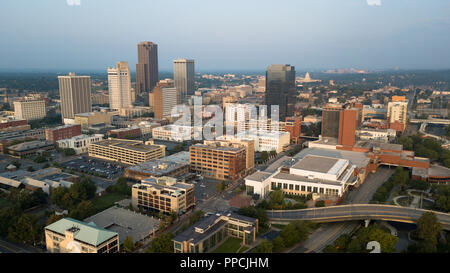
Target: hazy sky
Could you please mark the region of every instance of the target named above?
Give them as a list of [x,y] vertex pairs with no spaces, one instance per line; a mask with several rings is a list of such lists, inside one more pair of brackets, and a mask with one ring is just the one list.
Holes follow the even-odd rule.
[[[126,0],[0,0],[0,69],[83,70],[103,70],[119,61],[128,61],[134,71],[137,58],[137,43],[141,41],[152,41],[158,44],[160,70],[172,71],[172,60],[179,57],[196,59],[196,71],[221,70],[264,70],[269,65],[275,63],[286,63],[296,66],[296,70],[340,68],[385,69],[398,67],[402,69],[425,68],[450,68],[450,0],[444,0]],[[80,6],[67,4],[71,2],[80,1]]]

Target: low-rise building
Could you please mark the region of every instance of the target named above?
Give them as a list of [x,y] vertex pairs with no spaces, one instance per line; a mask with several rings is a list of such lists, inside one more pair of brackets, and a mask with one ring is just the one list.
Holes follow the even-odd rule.
[[249,131],[238,132],[236,135],[226,135],[226,140],[253,140],[254,142],[255,151],[259,152],[266,151],[270,152],[271,151],[275,151],[278,153],[282,152],[284,147],[288,146],[290,143],[290,132],[272,131],[263,131],[259,130],[257,131],[251,130]]
[[93,222],[96,226],[119,234],[119,243],[121,246],[127,237],[132,238],[134,244],[141,242],[151,237],[158,230],[160,221],[158,218],[152,217],[126,209],[115,206],[109,208],[85,219],[84,222],[89,223]]
[[56,145],[60,148],[65,149],[74,149],[77,155],[78,154],[79,154],[88,152],[88,148],[90,144],[99,142],[103,140],[103,135],[101,134],[87,135],[82,135],[76,136],[68,139],[58,140]]
[[92,223],[87,223],[70,218],[65,218],[45,227],[45,234],[47,251],[54,253],[114,253],[119,252],[119,237],[118,233],[101,228]]
[[81,125],[77,124],[69,124],[71,125],[66,125],[60,126],[53,128],[49,128],[45,130],[46,140],[55,144],[60,140],[65,139],[69,139],[73,137],[81,135]]
[[24,156],[33,155],[40,151],[45,151],[54,149],[54,144],[46,141],[36,141],[38,140],[34,141],[26,142],[15,145],[9,146],[8,149],[9,153],[18,156]]
[[204,218],[183,232],[177,235],[173,240],[175,253],[205,253],[214,249],[227,239],[229,237],[233,237],[241,239],[243,245],[251,245],[255,242],[258,229],[258,219],[248,217],[233,213],[226,215],[210,215]]
[[82,130],[88,130],[89,127],[95,124],[103,123],[106,124],[110,125],[111,123],[111,117],[117,112],[110,112],[99,111],[95,112],[81,113],[75,114],[74,123],[82,125],[81,126]]
[[194,131],[193,127],[189,126],[183,126],[175,125],[171,124],[171,125],[162,126],[158,127],[152,129],[152,139],[163,140],[181,142],[189,140],[191,140]]
[[289,167],[280,166],[275,172],[257,172],[245,178],[245,183],[248,194],[257,194],[263,199],[272,191],[276,189],[281,189],[285,194],[305,196],[311,194],[326,199],[337,199],[341,198],[348,188],[348,186],[358,184],[359,178],[356,165],[351,164],[349,160],[340,158],[312,155],[307,155],[299,160]]
[[154,159],[160,158],[165,156],[165,145],[154,145],[153,142],[146,142],[133,140],[115,139],[108,139],[95,143],[91,143],[88,148],[89,156],[123,163],[127,164],[134,165]]
[[109,130],[107,133],[108,137],[111,137],[121,139],[135,139],[141,137],[141,129],[136,127],[127,127],[129,128],[124,128]]
[[177,182],[175,178],[167,177],[153,177],[142,180],[141,184],[135,184],[132,188],[132,206],[136,209],[142,209],[146,211],[151,211],[162,212],[168,214],[172,213],[173,211],[179,214],[185,212],[195,205],[194,185],[181,182]]

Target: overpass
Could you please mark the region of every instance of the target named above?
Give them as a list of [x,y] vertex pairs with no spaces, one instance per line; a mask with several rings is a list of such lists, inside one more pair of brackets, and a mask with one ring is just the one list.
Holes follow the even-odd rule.
[[[399,222],[410,223],[416,223],[418,218],[425,212],[430,211],[428,210],[389,205],[367,204],[354,204],[352,205],[331,206],[329,207],[315,208],[295,210],[275,210],[267,211],[268,218],[271,223],[286,223],[297,220],[309,220],[315,222],[335,222],[361,220],[379,220]],[[450,230],[450,214],[446,213],[431,211],[436,214],[437,218],[441,222],[443,229]]]
[[450,120],[448,119],[410,119],[410,123],[416,123],[422,124],[420,123],[437,124],[450,125]]

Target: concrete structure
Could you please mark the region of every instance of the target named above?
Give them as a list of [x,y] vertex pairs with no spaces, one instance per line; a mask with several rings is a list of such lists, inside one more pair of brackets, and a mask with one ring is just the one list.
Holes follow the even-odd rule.
[[186,164],[167,161],[162,159],[155,159],[132,166],[125,169],[125,177],[138,181],[145,179],[149,177],[160,177],[164,176],[175,177],[183,175],[189,172],[189,163]]
[[194,76],[195,76],[194,60],[182,59],[176,59],[173,63],[174,79],[175,87],[179,94],[181,103],[185,101],[187,97],[194,94],[195,84]]
[[141,136],[141,129],[136,127],[130,127],[126,128],[123,128],[110,130],[107,132],[107,136],[110,137],[121,139],[133,139],[140,138]]
[[82,125],[81,126],[82,130],[86,130],[91,126],[95,124],[103,123],[107,124],[111,124],[111,117],[116,113],[114,112],[89,112],[87,113],[81,113],[75,114],[74,121],[74,123]]
[[28,123],[26,119],[22,119],[14,117],[8,116],[10,117],[2,118],[0,121],[0,133],[4,132],[8,132],[23,131],[31,129],[31,127]]
[[153,177],[142,180],[142,184],[135,184],[132,188],[132,206],[136,209],[141,209],[149,211],[160,211],[167,214],[174,212],[178,214],[184,213],[195,205],[194,189],[194,185],[181,182],[177,182],[175,178],[167,177],[160,177],[158,178]]
[[204,218],[183,232],[177,235],[173,240],[175,253],[205,253],[212,250],[219,245],[229,237],[233,237],[242,239],[242,245],[251,245],[256,239],[256,234],[258,231],[258,220],[253,218],[252,218],[233,213],[226,215],[211,215]]
[[160,158],[165,156],[165,145],[154,145],[150,142],[137,141],[129,140],[109,139],[89,145],[88,150],[89,156],[95,157],[107,160],[115,161],[127,164],[134,165],[154,159]]
[[10,146],[8,148],[9,153],[18,156],[24,156],[33,155],[39,152],[40,151],[45,151],[54,149],[54,144],[46,141],[39,141],[35,140],[37,141],[32,141],[21,143],[16,145]]
[[[267,214],[271,223],[284,224],[298,220],[307,220],[320,223],[325,222],[357,221],[360,220],[378,220],[399,222],[408,223],[417,223],[417,221],[425,212],[429,212],[429,210],[398,206],[371,204],[356,204],[354,205],[349,205],[331,206],[327,207],[296,210],[276,210],[272,211],[268,210]],[[447,213],[433,211],[436,215],[444,230],[450,230],[450,215]]]
[[138,51],[138,62],[136,65],[136,90],[137,94],[146,93],[151,92],[158,82],[159,81],[158,68],[158,57],[157,44],[150,42],[142,42],[137,45]]
[[296,116],[292,117],[286,117],[285,123],[284,130],[289,133],[290,137],[290,142],[293,143],[298,144],[300,141],[301,131],[301,127],[302,117],[300,116]]
[[152,138],[154,139],[171,141],[180,142],[191,140],[194,131],[193,127],[189,126],[183,126],[171,124],[171,125],[162,126],[158,127],[152,129]]
[[221,180],[230,180],[234,181],[240,178],[244,175],[246,168],[246,149],[243,145],[235,143],[217,141],[219,142],[207,142],[207,144],[198,144],[190,146],[190,165],[191,171],[202,175],[206,177],[209,177]]
[[84,222],[89,223],[93,223],[98,227],[114,232],[118,233],[119,237],[119,243],[121,246],[127,237],[131,237],[134,243],[142,242],[146,239],[150,238],[158,229],[160,220],[156,218],[147,216],[133,211],[115,206],[113,206],[105,210],[85,219]]
[[108,78],[109,97],[110,101],[109,103],[111,109],[132,108],[132,104],[133,100],[131,92],[131,79],[129,67],[127,62],[117,62],[117,68],[107,68]]
[[392,129],[380,129],[366,128],[362,128],[364,129],[357,130],[356,133],[357,138],[361,139],[362,140],[369,140],[380,141],[385,143],[389,143],[388,142],[396,137],[396,131]]
[[32,120],[37,120],[45,118],[46,114],[45,100],[31,100],[29,101],[14,101],[14,112],[15,117],[19,119]]
[[70,73],[66,76],[58,76],[60,97],[61,103],[61,109],[62,119],[73,119],[75,114],[81,113],[92,112],[91,91],[91,81],[90,76],[76,76],[75,73]]
[[388,123],[390,124],[390,128],[395,130],[399,132],[403,132],[406,127],[407,121],[407,112],[408,102],[409,101],[405,100],[405,97],[401,97],[393,96],[392,101],[388,103],[387,114]]
[[282,152],[284,147],[288,146],[290,143],[290,132],[268,131],[264,131],[258,130],[260,131],[247,131],[241,132],[235,135],[227,135],[224,137],[228,140],[253,140],[254,142],[255,151],[259,152],[266,151],[270,152],[271,151],[275,151],[278,153]]
[[117,232],[113,232],[96,226],[92,223],[88,224],[71,218],[65,218],[45,227],[45,234],[47,251],[54,253],[114,253],[119,252],[119,236]]
[[45,129],[46,140],[55,144],[60,140],[67,139],[77,136],[81,135],[81,125],[77,124],[73,124],[75,125],[65,125],[52,128]]
[[178,90],[174,86],[173,82],[171,81],[165,83],[159,82],[153,90],[153,101],[151,104],[154,110],[154,116],[159,119],[171,117],[172,110],[175,106],[179,104],[181,98]]
[[356,184],[359,178],[355,173],[356,166],[351,164],[349,160],[327,157],[311,155],[307,155],[289,168],[285,168],[281,167],[276,171],[272,173],[266,172],[257,172],[245,178],[245,183],[248,194],[257,194],[261,198],[265,198],[269,193],[275,189],[281,189],[285,194],[294,195],[303,195],[314,194],[324,199],[341,198],[346,191],[348,186]]
[[45,133],[44,129],[32,129],[34,130],[12,131],[4,132],[0,132],[0,152],[3,153],[5,152],[4,148],[6,146],[14,141],[39,140],[45,140]]
[[103,140],[103,135],[101,134],[95,134],[93,135],[81,135],[77,136],[67,139],[58,140],[56,143],[59,148],[66,149],[70,148],[75,150],[76,154],[86,153],[88,152],[88,148],[91,143],[96,143]]
[[171,162],[180,163],[189,164],[189,152],[187,151],[182,151],[165,157],[161,159],[164,160]]

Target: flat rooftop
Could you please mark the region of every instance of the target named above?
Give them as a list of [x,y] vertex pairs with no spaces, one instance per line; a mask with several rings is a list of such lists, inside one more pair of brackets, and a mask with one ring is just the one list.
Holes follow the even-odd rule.
[[321,156],[330,157],[349,160],[352,165],[356,165],[359,168],[364,168],[369,164],[370,160],[365,153],[359,152],[341,150],[337,150],[317,148],[307,148],[304,149],[294,156],[294,159],[299,160],[303,158],[308,155],[314,155]]
[[148,174],[161,176],[167,174],[180,168],[184,167],[189,164],[173,162],[165,160],[164,160],[154,159],[156,160],[152,160],[145,162],[139,164],[128,168],[129,171],[133,171],[137,172],[148,173]]
[[346,162],[346,160],[329,157],[320,156],[312,155],[307,155],[292,167],[294,169],[323,173],[327,173],[334,174],[344,166]]
[[344,183],[329,180],[321,179],[311,179],[305,176],[295,175],[294,174],[282,173],[281,172],[277,174],[272,178],[286,180],[296,182],[307,182],[319,184],[330,185],[336,186],[340,186]]
[[114,206],[88,218],[83,220],[88,223],[93,222],[97,226],[112,232],[117,232],[119,235],[119,240],[121,244],[128,236],[132,237],[134,242],[140,241],[146,237],[152,232],[158,230],[159,224],[159,219],[151,217],[129,210]]
[[156,145],[145,145],[143,142],[139,141],[130,141],[114,139],[107,139],[109,140],[104,140],[90,145],[97,145],[105,147],[112,147],[112,146],[125,149],[132,150],[139,152],[148,152],[161,149],[160,148],[160,146]]

